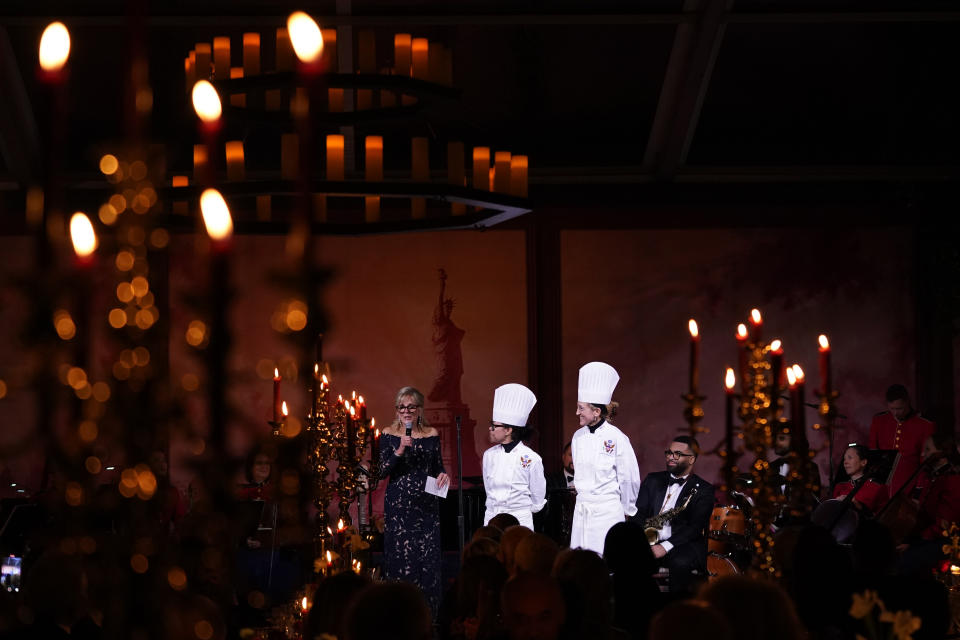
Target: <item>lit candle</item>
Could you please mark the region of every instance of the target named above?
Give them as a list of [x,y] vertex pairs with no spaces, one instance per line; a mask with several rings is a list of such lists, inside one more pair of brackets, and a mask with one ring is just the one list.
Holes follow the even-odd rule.
[[794,374],[795,379],[796,397],[796,413],[794,418],[795,432],[798,436],[802,436],[805,442],[806,438],[805,428],[805,376],[803,370],[798,364],[794,364],[791,368]]
[[344,135],[326,135],[327,176],[327,180],[332,181],[344,181]]
[[790,393],[791,410],[790,413],[790,422],[795,426],[797,419],[798,408],[797,387],[797,379],[793,367],[788,367],[785,372]]
[[688,320],[688,327],[690,334],[689,371],[689,391],[691,395],[696,395],[698,384],[699,335],[697,322],[693,319]]
[[82,212],[77,211],[71,218],[70,223],[70,234],[76,258],[77,264],[80,269],[85,269],[89,267],[93,264],[93,256],[98,244],[98,240],[91,222],[89,218]]
[[202,43],[197,43],[195,47],[196,55],[195,77],[197,81],[205,80],[209,80],[211,73],[211,43],[206,42]]
[[[732,470],[733,460],[733,444],[734,436],[733,421],[734,389],[736,381],[734,369],[727,367],[724,381],[725,389],[725,436],[726,458],[726,465],[729,470]],[[727,478],[728,485],[732,481],[732,477]],[[727,488],[732,490],[732,485]]]
[[751,327],[752,340],[754,343],[758,343],[761,337],[762,321],[762,317],[760,311],[755,308],[751,310],[749,319]]
[[225,80],[229,78],[230,68],[231,50],[230,37],[215,37],[213,43],[214,77],[217,80]]
[[527,197],[528,193],[528,157],[524,155],[516,155],[511,157],[510,168],[510,194],[519,197]]
[[239,140],[229,141],[225,143],[225,151],[227,171],[227,179],[230,181],[243,181],[245,177],[245,166],[243,142]]
[[747,343],[748,333],[745,323],[738,324],[736,336],[738,351],[738,369],[740,372],[743,390],[746,392],[749,378],[749,373],[747,370]]
[[828,395],[832,390],[832,383],[830,355],[830,344],[826,335],[821,334],[818,339],[819,345],[819,363],[821,383],[821,394]]
[[40,66],[43,74],[40,78],[52,84],[60,84],[63,79],[63,69],[69,58],[71,41],[68,29],[62,22],[57,21],[48,25],[42,34],[38,54]]
[[344,522],[342,518],[339,518],[337,526],[337,544],[342,552],[344,546],[345,540],[345,533],[346,527]]
[[280,398],[280,384],[281,378],[279,374],[278,368],[275,368],[275,373],[273,379],[273,421],[276,423],[280,422],[280,418],[282,411],[282,406]]
[[771,399],[774,401],[779,394],[779,390],[781,386],[781,379],[783,371],[783,353],[782,342],[778,339],[774,339],[770,345],[771,381]]
[[498,193],[509,193],[511,181],[511,165],[512,153],[504,151],[497,151],[494,155],[495,173],[493,190]]
[[380,430],[377,428],[375,428],[372,446],[372,459],[374,465],[379,465],[380,453]]
[[411,66],[412,58],[411,56],[412,38],[411,34],[399,33],[394,35],[394,74],[402,76],[411,76]]
[[413,38],[411,44],[412,68],[412,77],[420,79],[427,80],[429,76],[429,41],[425,38]]
[[261,43],[260,34],[256,32],[248,32],[243,34],[243,67],[244,77],[248,77],[255,76],[260,74],[260,47]]
[[473,188],[481,190],[489,190],[490,151],[489,147],[473,147]]
[[322,389],[323,384],[319,376],[319,365],[315,362],[313,377],[311,410],[314,416],[319,416],[319,393]]

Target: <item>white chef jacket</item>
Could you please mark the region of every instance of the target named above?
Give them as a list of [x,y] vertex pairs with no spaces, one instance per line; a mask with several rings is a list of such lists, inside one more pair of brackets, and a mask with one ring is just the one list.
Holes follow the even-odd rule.
[[575,474],[577,500],[572,523],[570,547],[590,549],[602,554],[606,534],[613,525],[636,513],[636,502],[641,482],[641,478],[635,454],[628,437],[612,424],[605,421],[591,433],[589,427],[583,426],[575,432],[571,445]]
[[545,506],[546,484],[541,457],[522,442],[517,442],[508,452],[502,444],[495,445],[484,452],[482,463],[482,472],[486,498],[486,507],[484,525],[488,524],[491,518],[500,513],[509,513],[517,517],[521,525],[533,529],[533,513],[538,512]]

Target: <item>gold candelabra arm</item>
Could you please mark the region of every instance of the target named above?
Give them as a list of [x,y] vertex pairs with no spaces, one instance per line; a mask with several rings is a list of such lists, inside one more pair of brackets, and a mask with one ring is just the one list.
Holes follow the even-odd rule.
[[694,437],[702,433],[709,433],[709,428],[698,426],[698,423],[704,418],[704,412],[702,403],[707,397],[693,393],[686,393],[681,396],[685,403],[683,414],[684,418],[688,425],[690,435]]

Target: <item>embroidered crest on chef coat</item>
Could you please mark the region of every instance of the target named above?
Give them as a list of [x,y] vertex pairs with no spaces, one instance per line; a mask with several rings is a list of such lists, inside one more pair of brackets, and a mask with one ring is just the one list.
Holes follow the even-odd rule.
[[522,468],[528,468],[532,462],[532,458],[528,455],[522,455],[520,458],[520,463]]
[[607,454],[612,454],[615,449],[615,443],[613,439],[604,441],[604,449]]

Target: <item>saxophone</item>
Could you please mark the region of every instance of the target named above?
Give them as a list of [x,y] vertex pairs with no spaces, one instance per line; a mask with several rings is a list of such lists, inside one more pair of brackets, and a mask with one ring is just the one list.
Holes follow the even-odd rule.
[[644,521],[644,532],[651,547],[657,543],[660,531],[666,523],[670,521],[674,518],[686,508],[692,499],[697,493],[699,485],[695,485],[684,501],[682,505],[670,509],[649,518]]

